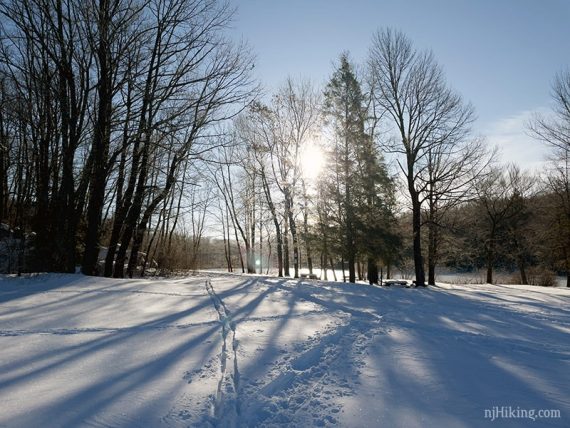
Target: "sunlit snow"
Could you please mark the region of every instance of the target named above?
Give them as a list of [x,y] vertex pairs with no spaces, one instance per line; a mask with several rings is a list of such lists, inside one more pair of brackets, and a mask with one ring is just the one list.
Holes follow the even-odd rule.
[[[390,288],[233,275],[209,274],[184,278],[121,280],[68,275],[47,274],[24,278],[2,277],[0,290],[0,427],[81,427],[293,426],[390,427],[568,426],[570,414],[570,290],[524,286],[476,285],[430,287],[426,289]],[[525,409],[558,409],[562,417],[539,420],[504,418],[491,423],[484,413],[497,405]]]

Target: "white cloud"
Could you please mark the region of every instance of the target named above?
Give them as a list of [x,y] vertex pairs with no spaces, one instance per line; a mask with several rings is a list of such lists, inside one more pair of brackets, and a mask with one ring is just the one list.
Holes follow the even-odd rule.
[[544,108],[540,108],[532,111],[526,110],[492,122],[483,128],[483,133],[486,134],[489,145],[499,147],[501,160],[505,162],[513,162],[520,166],[523,170],[540,171],[544,166],[547,161],[549,149],[544,143],[535,139],[528,135],[527,125],[535,113],[548,114],[548,110]]

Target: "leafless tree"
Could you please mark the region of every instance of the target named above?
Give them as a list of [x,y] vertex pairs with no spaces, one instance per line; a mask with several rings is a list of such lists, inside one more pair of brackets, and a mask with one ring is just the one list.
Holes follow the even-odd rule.
[[[480,216],[484,222],[485,235],[484,242],[487,274],[486,279],[487,283],[493,283],[493,269],[496,261],[497,249],[499,242],[499,234],[511,231],[511,240],[515,234],[519,236],[520,219],[524,214],[526,202],[533,192],[533,179],[525,174],[515,165],[510,165],[506,168],[494,167],[486,177],[477,184],[476,188],[478,204],[482,212]],[[522,239],[514,239],[514,243],[517,261],[524,283],[525,271],[524,262],[522,258]]]
[[[91,2],[80,3],[69,0],[24,0],[0,2],[0,71],[3,89],[7,89],[14,104],[4,105],[10,112],[3,117],[15,124],[12,136],[19,162],[27,162],[27,168],[16,167],[13,179],[16,196],[14,202],[17,221],[37,231],[36,250],[37,268],[54,270],[75,271],[77,230],[84,206],[86,188],[89,174],[86,170],[76,171],[76,156],[89,137],[88,122],[92,110],[90,101],[93,91],[91,74],[94,55],[84,35],[87,27],[82,14]],[[33,212],[31,223],[23,217],[31,208]]]
[[558,157],[548,172],[546,179],[546,189],[551,195],[548,213],[549,221],[546,235],[549,243],[548,249],[553,250],[553,257],[558,260],[558,264],[566,273],[566,286],[570,288],[570,151],[566,151],[564,157]]
[[[319,117],[319,96],[308,81],[295,81],[289,78],[273,97],[267,106],[260,103],[253,104],[247,113],[243,114],[235,123],[236,131],[248,153],[240,159],[247,174],[255,176],[258,187],[268,209],[274,225],[277,243],[278,275],[289,275],[289,230],[293,242],[294,276],[298,278],[300,260],[299,235],[296,221],[297,213],[296,197],[300,193],[301,181],[301,169],[300,165],[303,148],[315,130]],[[275,191],[282,196],[282,204],[274,195]]]
[[476,184],[483,179],[496,155],[496,150],[489,150],[482,139],[462,139],[456,140],[446,140],[428,149],[427,158],[427,166],[419,177],[424,189],[422,199],[426,204],[424,225],[428,227],[428,251],[427,255],[428,275],[428,284],[435,285],[435,270],[439,255],[439,237],[441,229],[445,228],[446,214],[452,209],[463,203],[473,200],[476,196]]
[[553,150],[552,167],[546,180],[547,187],[555,196],[554,209],[556,213],[555,229],[559,231],[555,236],[555,246],[561,254],[567,277],[567,286],[570,287],[570,169],[569,165],[570,153],[570,70],[566,70],[557,74],[552,85],[553,109],[551,115],[542,115],[538,114],[528,123],[528,128],[531,135],[550,146]]
[[374,101],[390,122],[390,126],[397,136],[387,145],[386,149],[403,157],[398,159],[398,164],[405,177],[412,207],[413,245],[416,285],[425,286],[424,262],[421,245],[421,224],[422,195],[426,189],[426,183],[419,178],[426,173],[429,163],[429,154],[441,145],[462,139],[473,119],[473,110],[471,106],[464,103],[460,96],[448,88],[441,68],[436,62],[431,52],[420,52],[414,49],[411,42],[403,33],[387,29],[376,33],[373,38],[368,62],[371,78]]
[[109,159],[113,129],[113,119],[114,97],[119,94],[127,79],[131,77],[128,70],[125,74],[121,69],[131,58],[130,47],[144,43],[145,35],[140,29],[145,2],[139,2],[132,0],[92,0],[84,10],[83,22],[91,22],[95,24],[86,26],[86,38],[94,55],[97,70],[96,79],[97,96],[94,108],[95,115],[90,152],[89,195],[86,211],[87,217],[87,229],[85,239],[85,249],[82,264],[82,273],[90,275],[96,274],[99,251],[99,241],[101,230],[101,219],[105,202],[106,186],[110,168]]
[[[118,207],[114,228],[117,232],[111,241],[106,263],[112,265],[115,249],[120,241],[114,264],[114,276],[122,276],[127,247],[131,247],[128,270],[130,276],[136,266],[137,256],[148,226],[151,215],[172,189],[181,168],[191,155],[196,145],[202,144],[205,151],[209,142],[207,131],[213,124],[221,122],[233,116],[251,100],[254,90],[250,76],[252,60],[243,46],[231,46],[220,33],[232,17],[228,2],[187,0],[154,0],[149,3],[148,13],[150,38],[141,85],[144,93],[135,122],[135,131],[131,140],[133,157],[129,179],[121,203]],[[171,152],[168,163],[161,168],[165,172],[161,187],[155,189],[151,197],[147,199],[148,181],[151,167],[149,163],[157,149]]]
[[273,174],[272,161],[271,153],[275,144],[276,134],[276,128],[275,117],[272,111],[267,107],[259,103],[255,103],[251,107],[249,112],[241,117],[236,122],[237,131],[244,143],[248,148],[255,162],[251,167],[255,169],[258,175],[266,204],[269,210],[274,227],[277,244],[277,252],[278,274],[279,278],[283,276],[283,235],[278,206],[273,195],[276,185],[276,178]]
[[[238,230],[242,233],[242,237],[245,237],[245,233],[238,216],[235,199],[235,195],[231,169],[231,162],[227,156],[227,153],[224,149],[225,160],[215,167],[211,169],[214,183],[215,183],[218,189],[218,195],[220,199],[222,199],[226,208],[227,221],[231,220],[232,228],[234,232],[236,244],[238,248],[239,258],[243,274],[245,272],[245,268],[243,256],[240,245]],[[230,238],[230,228],[228,223],[228,241]]]
[[299,238],[297,230],[295,211],[295,200],[300,182],[300,158],[303,146],[312,135],[315,126],[318,122],[320,113],[319,107],[320,103],[320,97],[309,81],[304,80],[298,81],[288,78],[283,87],[277,92],[272,101],[272,108],[275,124],[275,139],[270,151],[272,167],[278,189],[283,194],[286,220],[290,229],[293,242],[294,278],[299,277]]
[[535,114],[534,118],[527,124],[531,135],[551,146],[558,153],[563,157],[570,149],[570,70],[565,71],[557,74],[552,85],[553,111],[551,115]]

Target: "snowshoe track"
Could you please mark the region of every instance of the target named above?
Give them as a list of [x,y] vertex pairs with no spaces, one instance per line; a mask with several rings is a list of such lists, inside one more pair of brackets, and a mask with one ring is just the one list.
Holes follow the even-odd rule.
[[[249,416],[257,420],[260,427],[284,426],[338,426],[339,421],[338,415],[342,412],[342,408],[334,399],[352,394],[353,389],[351,385],[358,376],[361,368],[362,355],[366,353],[370,342],[375,335],[384,334],[385,330],[380,320],[364,314],[339,313],[339,318],[344,319],[344,323],[332,326],[326,331],[311,340],[297,351],[296,357],[276,363],[277,375],[268,383],[256,391],[244,386],[244,395],[251,395],[253,404],[243,410],[245,420]],[[346,361],[354,363],[347,366]]]

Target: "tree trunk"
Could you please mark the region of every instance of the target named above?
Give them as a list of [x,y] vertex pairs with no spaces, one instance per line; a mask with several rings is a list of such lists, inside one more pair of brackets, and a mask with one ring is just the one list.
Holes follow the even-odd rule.
[[284,270],[284,274],[286,277],[290,277],[290,270],[289,255],[288,226],[288,220],[289,219],[285,218],[285,227],[283,235],[283,254]]
[[230,261],[228,253],[228,244],[226,236],[226,230],[224,217],[222,212],[221,214],[221,220],[223,236],[224,250],[224,254],[226,261],[228,272],[231,272],[230,267]]
[[334,279],[335,283],[337,280],[338,282],[336,272],[334,266],[334,264],[332,258],[329,258],[330,264],[333,274]]
[[487,246],[486,262],[487,266],[486,282],[489,284],[493,284],[493,272],[494,256],[494,252],[495,234],[494,229],[492,229]]
[[9,196],[8,187],[7,166],[9,161],[8,150],[8,139],[4,124],[2,104],[4,104],[4,94],[5,90],[3,81],[0,81],[0,159],[0,221],[4,221],[6,217]]
[[519,268],[520,272],[521,280],[522,285],[528,285],[528,278],[526,273],[526,269],[524,260],[519,260]]
[[255,242],[256,234],[256,226],[255,221],[256,217],[255,184],[255,174],[252,180],[252,186],[251,190],[253,197],[252,197],[250,217],[250,234],[249,232],[250,239],[248,243],[246,240],[246,249],[249,243],[248,258],[248,274],[255,274],[256,272]]
[[272,199],[270,191],[269,186],[266,178],[265,171],[262,167],[261,172],[262,184],[266,199],[273,221],[276,233],[277,247],[278,271],[278,277],[283,277],[283,241],[282,236],[281,229],[275,206]]
[[145,190],[146,185],[149,159],[150,142],[146,140],[143,150],[138,178],[133,200],[126,216],[120,242],[120,246],[117,252],[113,274],[114,278],[122,278],[124,275],[124,267],[127,251],[133,237],[142,208],[144,200]]
[[296,230],[296,225],[295,227],[294,221],[292,221],[291,226],[291,231],[293,242],[293,254],[294,274],[294,278],[299,278],[299,247],[298,236]]
[[[152,233],[152,235],[149,241],[145,252],[146,256],[143,262],[141,270],[141,277],[145,276],[147,266],[150,260],[152,268],[152,264],[151,251],[159,230],[164,222],[164,218],[167,214],[164,209],[163,209],[159,215],[158,219],[157,224]],[[153,258],[155,253],[153,252]]]
[[368,280],[370,285],[375,284],[379,285],[379,280],[378,267],[376,263],[373,258],[368,258],[367,265],[367,274]]
[[228,265],[228,272],[233,272],[232,260],[231,249],[230,224],[229,226],[229,215],[227,205],[226,208],[226,219],[227,239],[227,245]]
[[435,285],[435,274],[437,254],[437,233],[436,226],[432,220],[428,227],[428,285]]
[[298,236],[295,222],[292,209],[293,201],[291,196],[289,190],[287,190],[285,196],[285,204],[286,214],[288,217],[291,234],[293,241],[293,254],[294,274],[294,278],[299,278],[299,249]]
[[[176,176],[179,165],[179,159],[184,157],[184,153],[176,153],[173,157],[170,163],[168,173],[164,187],[154,198],[146,208],[140,221],[136,229],[136,232],[133,238],[133,242],[127,270],[128,275],[131,279],[137,264],[138,254],[142,245],[144,236],[146,232],[151,216],[156,208],[169,194],[176,180]],[[147,170],[144,167],[140,171]]]
[[[421,246],[421,205],[419,201],[419,196],[413,188],[413,180],[409,185],[412,198],[413,232],[413,250],[415,273],[415,282],[416,286],[425,286],[425,276],[422,253]],[[409,176],[413,178],[413,174]]]
[[234,232],[236,240],[237,248],[238,246],[238,251],[240,262],[241,269],[242,273],[245,273],[245,267],[242,250],[241,248],[237,230],[234,223]]
[[245,243],[246,248],[247,266],[247,273],[249,274],[253,274],[255,273],[254,260],[253,250],[249,241],[250,240],[246,240]]
[[283,277],[283,241],[281,232],[279,224],[277,217],[274,217],[274,223],[276,231],[277,248],[278,270],[278,277]]
[[270,227],[266,226],[266,235],[267,241],[266,239],[267,256],[266,271],[266,275],[269,275],[270,267],[272,267],[272,261],[271,263],[272,257],[272,252],[271,237],[269,232],[269,228]]
[[[75,272],[76,243],[75,200],[74,170],[75,152],[77,145],[77,132],[75,118],[72,112],[74,108],[72,96],[75,91],[74,72],[71,64],[68,49],[72,47],[66,43],[65,28],[64,30],[65,21],[62,2],[58,1],[54,3],[57,20],[57,35],[59,56],[58,61],[58,84],[61,121],[59,128],[61,143],[61,183],[57,200],[55,214],[56,243],[55,247],[56,269],[68,272]],[[54,179],[54,185],[58,180]]]
[[107,163],[110,135],[110,126],[112,110],[112,74],[110,60],[110,49],[108,37],[110,20],[109,11],[109,2],[105,0],[100,0],[98,18],[99,18],[98,27],[99,40],[98,44],[97,55],[99,61],[98,106],[92,149],[93,166],[90,187],[90,194],[87,212],[87,228],[85,240],[85,250],[82,265],[82,273],[86,275],[93,275],[97,273],[97,266],[99,250],[99,238],[101,227],[101,221],[105,198],[105,192],[107,173]]
[[306,190],[304,179],[302,183],[303,187],[304,207],[303,213],[304,237],[305,245],[307,256],[307,261],[309,270],[309,274],[313,274],[313,265],[310,242],[308,226],[308,198]]
[[[137,179],[139,176],[139,169],[141,161],[146,163],[148,156],[145,154],[147,149],[145,146],[141,151],[141,144],[148,144],[148,141],[142,141],[142,130],[144,126],[142,118],[139,124],[139,128],[133,143],[132,154],[132,159],[130,163],[130,171],[126,189],[123,194],[124,176],[119,175],[118,187],[121,191],[117,193],[116,207],[110,239],[105,262],[105,267],[104,276],[108,277],[115,276],[114,272],[116,267],[115,255],[119,259],[118,250],[124,229],[129,213],[134,202],[133,195],[137,187]],[[124,124],[122,151],[126,153],[129,140],[128,133],[128,122]],[[123,167],[123,155],[121,158],[119,173]],[[122,258],[124,264],[124,255],[123,254]],[[126,247],[123,253],[126,254]]]
[[[259,213],[260,211],[259,222],[259,273],[263,275],[263,233],[262,229],[263,225],[262,216],[262,207],[260,206]],[[260,205],[261,205],[261,199],[260,201]]]

